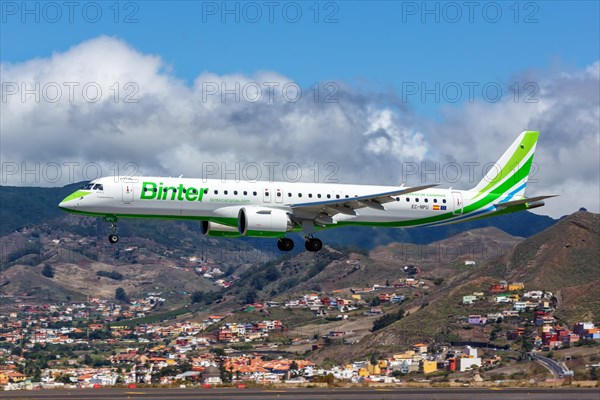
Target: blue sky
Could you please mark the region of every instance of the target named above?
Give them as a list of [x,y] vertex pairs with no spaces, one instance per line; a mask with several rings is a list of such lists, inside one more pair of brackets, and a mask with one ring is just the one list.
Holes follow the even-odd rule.
[[[50,7],[41,2],[3,2],[2,11],[1,60],[9,63],[47,56],[102,34],[120,37],[141,52],[160,55],[178,77],[191,81],[204,70],[220,74],[237,73],[251,74],[263,70],[275,70],[306,87],[316,81],[343,80],[368,87],[401,89],[401,82],[470,81],[507,83],[513,74],[529,69],[546,69],[557,64],[581,68],[599,59],[599,1],[477,2],[471,9],[460,2],[377,2],[355,1],[321,2],[316,7],[314,2],[276,2],[270,9],[266,2],[141,1],[119,3],[117,8],[113,2],[96,2],[84,9],[85,1],[73,8],[72,23],[67,4],[61,1]],[[98,9],[103,14],[96,19]],[[303,14],[296,18],[297,9]],[[423,5],[433,12],[428,14]]]
[[[313,165],[337,165],[339,182],[372,184],[431,183],[467,189],[475,184],[465,170],[457,182],[444,174],[406,177],[403,173],[406,163],[416,163],[421,171],[454,162],[493,163],[522,130],[542,131],[536,157],[536,179],[528,184],[528,195],[560,194],[539,211],[558,217],[583,207],[600,212],[600,10],[598,1],[447,2],[429,1],[271,1],[249,2],[223,1],[62,2],[1,1],[0,66],[2,85],[0,155],[6,164],[35,168],[36,163],[99,163],[109,175],[113,165],[137,164],[141,174],[199,176],[199,162],[296,162],[309,174]],[[280,87],[294,81],[306,90],[298,103],[279,96],[273,103],[266,95],[256,102],[245,96],[241,102],[221,94],[207,96],[207,83],[224,86],[256,84],[262,88],[275,81]],[[71,182],[30,180],[3,170],[0,184],[53,185]],[[310,89],[315,82],[337,84],[336,103],[324,102],[325,90],[317,101]],[[91,83],[103,88],[102,96],[91,102],[81,91]],[[67,96],[67,82],[78,82],[74,100]],[[484,93],[483,87],[500,88],[501,97]],[[135,103],[124,101],[131,90],[134,83]],[[35,83],[40,85],[35,95],[25,94]],[[51,97],[55,87],[63,90],[58,99]],[[79,174],[75,182],[90,178]]]

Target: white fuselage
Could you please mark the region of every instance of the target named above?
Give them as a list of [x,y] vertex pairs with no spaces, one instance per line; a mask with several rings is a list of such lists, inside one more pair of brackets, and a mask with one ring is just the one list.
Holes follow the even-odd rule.
[[[306,205],[329,200],[358,197],[376,193],[390,192],[399,188],[387,186],[305,183],[273,182],[244,182],[180,178],[143,177],[133,179],[105,177],[92,182],[102,185],[102,190],[95,189],[83,197],[77,197],[62,203],[61,207],[86,214],[104,216],[113,215],[117,217],[150,217],[184,219],[223,219],[237,218],[238,210],[241,206],[264,206],[277,209],[289,210],[294,206],[300,204]],[[356,210],[355,215],[338,214],[333,217],[334,222],[369,224],[391,223],[420,219],[452,212],[457,217],[461,216],[465,202],[470,200],[472,192],[456,190],[432,188],[395,197],[396,201],[384,204],[384,211],[367,207]],[[401,224],[408,227],[412,224]]]

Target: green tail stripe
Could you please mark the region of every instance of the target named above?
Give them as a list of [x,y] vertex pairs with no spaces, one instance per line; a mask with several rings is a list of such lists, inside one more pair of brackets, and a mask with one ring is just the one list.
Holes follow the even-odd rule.
[[448,220],[454,217],[459,217],[470,212],[475,211],[494,202],[522,180],[522,178],[516,180],[512,178],[526,176],[525,172],[529,172],[533,159],[533,154],[527,162],[508,179],[493,191],[488,193],[485,197],[464,207],[462,215],[454,215],[452,211],[441,215],[406,221],[386,222],[338,222],[338,226],[349,225],[377,226],[400,227],[417,225],[421,225]]
[[[511,169],[513,169],[522,162],[523,158],[527,155],[536,143],[540,132],[534,131],[528,131],[524,136],[519,146],[501,170],[475,197],[475,199],[479,197],[491,188],[500,182],[503,178],[509,174]],[[529,173],[529,169],[523,172],[522,178],[526,177]]]

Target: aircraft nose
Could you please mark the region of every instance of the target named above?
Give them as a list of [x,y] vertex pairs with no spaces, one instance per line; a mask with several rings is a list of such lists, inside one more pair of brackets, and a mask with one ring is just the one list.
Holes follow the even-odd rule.
[[70,201],[64,201],[64,200],[59,203],[58,207],[62,209],[72,209],[72,205]]
[[58,207],[62,209],[69,210],[76,208],[77,204],[77,201],[73,199],[69,200],[65,199],[59,203]]
[[75,192],[64,198],[59,204],[59,208],[67,210],[71,210],[77,208],[79,204],[79,200],[80,200],[85,196],[89,194],[90,192],[79,190]]

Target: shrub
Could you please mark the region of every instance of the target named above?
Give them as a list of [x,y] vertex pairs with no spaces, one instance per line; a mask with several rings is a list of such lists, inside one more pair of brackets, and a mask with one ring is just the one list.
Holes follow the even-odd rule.
[[54,276],[54,272],[52,267],[50,264],[46,263],[43,268],[41,274],[42,272],[42,275],[49,278],[53,278]]

